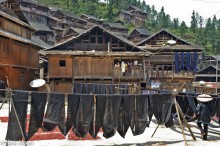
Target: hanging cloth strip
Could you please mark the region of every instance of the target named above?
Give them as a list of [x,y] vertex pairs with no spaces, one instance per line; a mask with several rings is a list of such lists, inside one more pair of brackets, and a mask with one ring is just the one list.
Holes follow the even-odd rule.
[[92,112],[92,108],[94,100],[93,95],[80,95],[80,99],[78,108],[77,112],[76,121],[76,125],[74,129],[75,135],[76,133],[76,136],[84,138],[85,136],[86,138],[86,136],[89,131],[90,125],[92,118],[91,119]]
[[178,52],[175,52],[175,72],[178,73],[179,73],[179,56]]
[[63,135],[66,135],[65,124],[65,111],[64,98],[64,94],[62,94],[50,93],[50,96],[48,102],[46,114],[44,119],[43,120],[43,126],[46,130],[50,131],[53,130],[58,124],[58,126],[60,130]]
[[[106,96],[104,95],[99,95],[97,96],[96,97],[96,108],[93,108],[92,116],[93,118],[91,124],[90,122],[90,127],[89,131],[90,135],[94,138],[96,137],[99,131],[102,126],[105,112],[106,102]],[[94,117],[94,115],[95,116],[95,120]],[[95,115],[94,114],[95,112]]]
[[184,52],[181,52],[180,65],[180,70],[183,71],[184,69]]
[[13,109],[13,104],[10,110],[8,125],[7,133],[6,138],[6,140],[14,141],[18,141],[22,139],[23,138],[22,135],[18,122],[16,116],[16,111],[22,130],[24,134],[25,137],[26,135],[26,121],[27,111],[28,99],[28,95],[29,93],[25,91],[14,91],[13,94],[12,99],[14,103],[14,107]]
[[131,99],[133,100],[132,103],[133,103],[131,107],[132,109],[132,115],[130,119],[131,121],[131,128],[133,135],[138,135],[142,134],[145,130],[145,128],[149,126],[148,108],[148,95],[137,95]]
[[193,65],[193,72],[196,73],[197,71],[197,65],[198,57],[198,53],[196,52],[194,52],[194,56]]
[[186,61],[187,71],[190,71],[191,61],[191,56],[190,52],[187,52],[186,57]]
[[106,95],[106,104],[104,117],[103,122],[102,129],[103,127],[103,135],[105,138],[109,138],[115,135],[118,125],[119,110],[122,96],[120,95]]
[[47,93],[41,93],[33,92],[31,95],[31,105],[30,118],[28,132],[28,138],[27,138],[28,140],[37,132],[40,127],[42,127],[42,125],[44,114],[45,107],[47,100]]
[[67,113],[66,128],[66,129],[67,134],[73,125],[72,131],[73,130],[74,132],[74,128],[76,127],[76,120],[78,108],[80,100],[80,95],[70,94],[68,96],[68,106]]
[[[173,125],[173,120],[170,120],[172,113],[171,115],[171,111],[173,104],[173,103],[172,99],[171,94],[151,94],[153,95],[149,95],[151,108],[155,117],[156,118],[159,125],[164,124],[166,123],[168,124],[165,124],[171,126]],[[169,121],[171,123],[167,123],[167,122]]]

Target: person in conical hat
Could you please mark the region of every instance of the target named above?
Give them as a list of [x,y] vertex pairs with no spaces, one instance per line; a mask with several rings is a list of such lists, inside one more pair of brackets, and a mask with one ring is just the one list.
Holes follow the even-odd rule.
[[208,126],[211,120],[211,102],[213,99],[210,95],[204,94],[202,94],[197,96],[198,104],[196,110],[196,116],[198,117],[197,124],[201,132],[201,137],[203,140],[207,140],[208,130]]

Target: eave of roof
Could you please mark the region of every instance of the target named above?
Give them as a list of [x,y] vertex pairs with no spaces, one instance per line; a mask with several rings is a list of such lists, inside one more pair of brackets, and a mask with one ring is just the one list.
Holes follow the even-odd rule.
[[45,56],[50,55],[62,55],[79,56],[116,56],[120,57],[124,56],[125,57],[129,57],[134,56],[132,57],[139,56],[149,56],[152,54],[149,52],[115,52],[99,51],[60,51],[56,50],[48,51],[42,50],[38,52],[40,53],[40,54]]
[[20,20],[19,19],[7,14],[8,13],[2,12],[0,9],[0,14],[1,16],[6,18],[21,25],[30,29],[35,30],[37,29],[24,22]]
[[149,40],[153,37],[162,32],[163,31],[164,31],[170,34],[180,40],[190,45],[192,45],[192,44],[175,35],[163,28],[163,29],[159,31],[145,39],[138,43],[137,45],[139,45]]
[[63,42],[55,45],[56,46],[50,47],[52,48],[48,48],[45,50],[49,50],[54,48],[65,44],[66,43],[73,41],[73,40],[78,38],[82,36],[83,35],[84,35],[89,32],[96,27],[98,27],[104,31],[104,32],[108,33],[108,34],[113,36],[129,45],[132,47],[137,48],[142,51],[146,51],[147,53],[147,50],[143,50],[138,46],[137,46],[132,42],[121,36],[117,35],[114,35],[116,34],[110,32],[103,28],[97,25],[95,26],[94,26],[82,33],[77,36],[74,36]]
[[43,46],[41,46],[33,41],[28,39],[15,34],[5,31],[1,29],[0,30],[0,35],[5,37],[10,38],[14,40],[15,40],[25,43],[33,45],[39,47],[43,49],[47,48]]

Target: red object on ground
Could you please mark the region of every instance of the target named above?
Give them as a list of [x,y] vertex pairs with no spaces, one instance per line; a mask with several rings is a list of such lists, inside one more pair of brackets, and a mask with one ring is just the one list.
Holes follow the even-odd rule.
[[[54,130],[50,131],[44,131],[40,128],[30,139],[29,141],[48,140],[58,139],[60,140],[64,139],[73,140],[96,140],[101,138],[97,136],[95,137],[97,138],[94,138],[89,134],[84,138],[77,137],[73,131],[71,129],[69,132],[66,137],[61,133],[58,127],[57,126]],[[1,122],[8,122],[9,118],[7,117],[0,117]],[[27,118],[27,122],[26,131],[28,131],[30,115],[28,115]],[[100,129],[100,132],[102,132],[102,129]]]

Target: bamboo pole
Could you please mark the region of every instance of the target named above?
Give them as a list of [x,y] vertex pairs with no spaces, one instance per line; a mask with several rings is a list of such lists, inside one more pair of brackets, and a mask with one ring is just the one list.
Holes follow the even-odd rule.
[[[11,105],[15,113],[16,119],[18,123],[19,127],[22,137],[22,138],[24,142],[25,146],[27,146],[26,139],[24,133],[22,129],[21,124],[19,120],[17,112],[15,108],[14,102],[12,98],[12,95],[9,83],[8,77],[6,76],[8,86],[9,98],[9,106],[11,101]],[[10,105],[9,107],[9,115],[10,113]],[[7,144],[8,146],[8,143]]]
[[153,137],[159,127],[159,123],[156,128],[151,137]]

